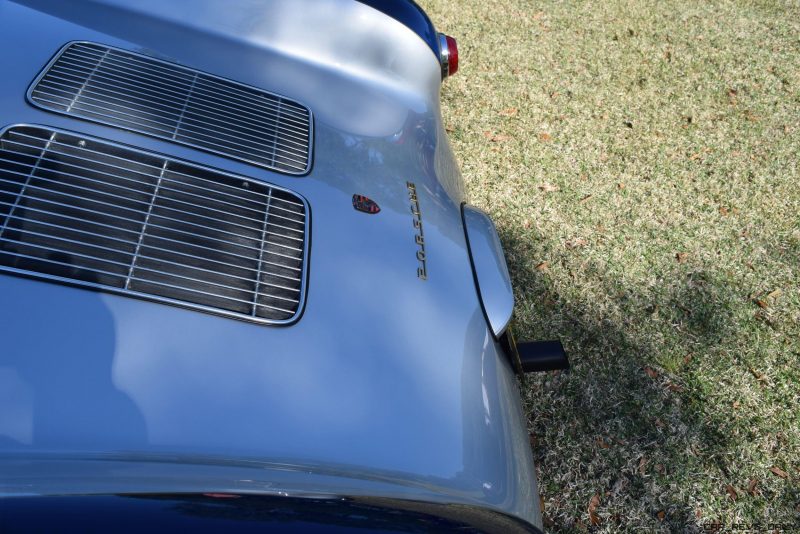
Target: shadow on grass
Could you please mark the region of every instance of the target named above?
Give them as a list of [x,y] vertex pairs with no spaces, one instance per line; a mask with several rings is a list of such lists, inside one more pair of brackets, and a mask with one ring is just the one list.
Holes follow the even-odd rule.
[[[557,258],[560,254],[500,229],[517,293],[516,335],[520,339],[562,339],[573,366],[569,374],[552,373],[529,376],[523,393],[534,443],[534,456],[538,467],[547,530],[578,531],[592,528],[587,509],[593,494],[601,498],[597,511],[601,530],[656,529],[668,531],[702,531],[699,525],[715,523],[721,518],[697,516],[702,495],[719,495],[716,508],[730,507],[727,483],[746,472],[733,456],[739,445],[735,424],[718,405],[708,410],[709,397],[721,384],[707,372],[729,365],[753,365],[734,353],[737,319],[735,315],[743,300],[740,292],[707,272],[682,272],[645,295],[606,278],[590,264],[584,270],[592,273],[591,299],[568,287],[559,292],[549,272],[562,266],[556,261],[547,270],[530,265],[529,258]],[[777,499],[788,515],[770,520],[794,521],[791,510],[800,495],[793,490],[765,497]]]

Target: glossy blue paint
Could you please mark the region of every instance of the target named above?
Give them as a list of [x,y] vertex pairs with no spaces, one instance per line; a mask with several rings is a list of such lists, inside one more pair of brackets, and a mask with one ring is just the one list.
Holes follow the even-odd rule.
[[[175,2],[104,0],[0,0],[0,46],[22,52],[0,55],[0,127],[15,123],[41,124],[127,144],[283,186],[305,196],[313,213],[305,311],[298,323],[284,328],[256,325],[171,306],[0,274],[0,492],[23,493],[28,475],[31,493],[118,489],[129,479],[133,488],[170,491],[203,487],[300,492],[306,483],[329,494],[369,494],[480,504],[540,524],[533,466],[515,378],[484,317],[475,287],[461,214],[464,191],[439,115],[440,66],[434,55],[412,31],[388,16],[352,0],[255,0]],[[60,47],[72,40],[89,40],[159,57],[293,98],[307,104],[315,114],[314,163],[307,177],[291,177],[163,141],[37,109],[25,103],[26,88]],[[428,280],[418,279],[414,224],[406,184],[415,183],[424,224]],[[380,205],[381,213],[367,217],[352,208],[352,194],[366,195]],[[181,465],[207,465],[192,476]],[[97,457],[115,461],[91,470]],[[46,470],[54,464],[65,471],[51,477]]]
[[482,304],[488,321],[495,336],[500,336],[505,330],[512,317],[514,305],[514,296],[502,246],[494,224],[490,217],[480,209],[466,205],[463,208],[463,217],[475,274],[475,281],[482,300]]

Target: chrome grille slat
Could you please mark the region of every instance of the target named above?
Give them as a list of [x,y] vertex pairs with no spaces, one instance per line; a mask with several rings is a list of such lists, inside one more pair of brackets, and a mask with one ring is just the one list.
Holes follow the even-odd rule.
[[[306,139],[308,132],[304,122],[296,120],[291,117],[285,117],[282,123],[269,116],[260,115],[247,109],[231,105],[230,101],[219,100],[215,93],[207,94],[198,90],[207,101],[215,103],[212,105],[201,101],[194,104],[207,112],[230,118],[231,115],[221,115],[218,109],[227,109],[236,113],[236,118],[243,121],[243,117],[252,117],[249,121],[253,124],[263,124],[275,127],[285,132],[297,134],[297,139]],[[168,86],[164,86],[157,91],[131,83],[131,78],[138,78],[138,74],[132,73],[124,76],[111,74],[106,75],[94,73],[93,79],[97,86],[116,88],[128,87],[147,97],[110,89],[108,91],[130,98],[150,103],[154,107],[160,105],[167,108],[176,109],[180,108],[172,100],[162,97],[163,93],[172,94],[183,99],[184,94],[170,90]],[[43,92],[40,85],[61,85],[69,88],[87,74],[59,63],[53,66],[36,90]],[[70,83],[56,83],[52,80],[59,80]],[[279,107],[274,107],[268,111],[277,111]],[[64,76],[72,76],[77,79],[64,78]]]
[[[15,258],[20,258],[27,259],[42,263],[55,264],[70,268],[75,268],[75,264],[52,259],[50,258],[40,258],[42,257],[28,255],[16,252],[12,253],[0,250],[0,256],[12,256]],[[116,277],[124,279],[123,275],[99,269],[90,269],[95,273],[105,275],[111,277]],[[85,284],[96,288],[98,284],[89,282],[90,283]],[[15,272],[18,270],[11,268],[10,272]],[[53,278],[63,279],[63,277],[53,276]],[[0,259],[0,263],[2,263],[2,259]]]
[[[180,86],[190,86],[191,82],[182,79],[172,83],[163,80],[164,76],[169,77],[169,73],[159,72],[151,74],[159,78],[148,78],[143,73],[152,70],[145,64],[139,63],[140,68],[132,68],[127,64],[110,57],[104,58],[100,67],[96,69],[97,60],[82,58],[77,60],[68,58],[64,53],[64,61],[54,64],[54,68],[62,68],[64,65],[81,68],[94,72],[94,78],[100,79],[104,78],[113,80],[117,82],[133,79],[143,80],[142,82],[159,88],[158,93],[168,92],[180,96],[184,96],[180,91]],[[229,83],[221,84],[217,83],[203,90],[211,100],[221,103],[228,102],[216,95],[223,94],[248,98],[253,96],[240,91],[231,92],[228,87]],[[290,121],[299,127],[304,126],[306,113],[304,108],[293,108],[289,109],[292,114]],[[278,108],[274,101],[262,101],[257,101],[261,109],[273,111]],[[212,77],[201,79],[202,84],[213,82]],[[126,58],[127,63],[136,63],[135,58]],[[291,101],[277,97],[282,99],[287,105],[291,105]],[[146,86],[139,88],[145,91],[151,90]],[[237,102],[225,105],[229,108]],[[128,74],[117,74],[121,71]],[[133,86],[132,82],[125,85]],[[112,66],[115,70],[108,68]],[[193,76],[195,71],[191,71]]]
[[[64,161],[60,161],[49,158],[42,158],[42,161],[46,161],[55,163],[59,163],[62,168],[71,168],[93,172],[95,171],[87,166],[77,165]],[[200,195],[196,193],[187,192],[167,187],[162,185],[162,189],[205,199],[211,200],[208,196]],[[214,199],[215,202],[232,206],[256,212],[260,210],[222,200]],[[74,157],[68,154],[52,151],[53,153],[74,159],[81,159],[87,162],[93,162],[93,161],[82,158]],[[136,183],[135,179],[117,175],[112,175],[116,178]],[[94,181],[100,183],[109,184],[101,180],[97,180],[86,177],[81,178],[90,181]],[[98,162],[94,162],[104,166],[109,166],[116,169],[125,170],[121,167],[108,165]],[[6,151],[18,155],[22,155],[22,153],[11,151]],[[139,191],[135,189],[124,187],[125,190]],[[76,175],[73,173],[63,173],[70,175]],[[7,160],[0,159],[3,162],[9,162]]]
[[308,221],[306,204],[298,195],[265,183],[224,173],[101,140],[39,126],[13,126],[0,134],[0,271],[42,278],[184,306],[261,323],[286,324],[298,316],[304,303]]
[[[52,70],[47,80],[42,81],[36,92],[50,97],[65,100],[72,100],[67,96],[62,96],[58,91],[70,91],[74,86],[68,82],[72,81],[67,78],[57,75]],[[171,106],[149,103],[146,99],[128,96],[128,100],[141,100],[143,103],[142,108],[148,109],[152,109],[158,112],[156,115],[164,118]],[[103,91],[125,97],[125,93],[111,89],[103,89]],[[117,99],[116,97],[104,95],[109,100],[117,100],[126,101],[122,98]],[[102,102],[106,99],[88,98],[88,99]],[[96,85],[107,85],[102,82],[96,81]],[[122,83],[115,86],[126,85]],[[135,101],[130,103],[136,105]]]
[[[120,249],[98,245],[85,241],[76,240],[50,234],[17,228],[12,228],[10,227],[6,229],[6,234],[17,232],[17,233],[31,235],[78,245],[90,248],[94,248],[111,252],[117,254],[132,256],[133,254]],[[96,259],[101,259],[101,256],[92,256]],[[18,241],[21,243],[29,243],[29,241]],[[10,241],[14,241],[7,237],[6,239]],[[122,265],[127,264],[123,262]]]
[[[215,218],[193,213],[189,211],[163,206],[160,208],[185,215],[192,215],[192,216],[210,220],[210,221],[223,222],[222,219]],[[246,239],[252,239],[252,237],[225,230],[224,233],[234,236]],[[230,226],[235,226],[243,228],[248,228],[246,225],[228,221],[225,223]],[[170,217],[159,215],[160,218],[177,221],[181,220],[174,217]],[[187,221],[180,221],[190,225],[203,227],[204,225],[197,223],[191,223]],[[302,233],[302,230],[287,228],[290,230]]]
[[[64,53],[65,63],[74,62],[86,65],[87,70],[93,69],[97,62],[102,59],[100,68],[95,69],[99,72],[108,72],[108,76],[115,76],[114,71],[107,68],[109,66],[121,70],[135,73],[137,78],[162,87],[174,87],[173,91],[177,92],[179,86],[185,87],[192,84],[187,78],[176,77],[177,69],[185,69],[175,64],[168,64],[169,68],[163,68],[159,66],[159,62],[148,57],[139,55],[127,51],[121,52],[127,57],[107,56],[103,57],[76,43],[75,47],[84,50],[83,56],[76,55],[74,51],[69,49]],[[303,124],[307,112],[306,108],[292,101],[276,95],[271,95],[255,90],[245,91],[238,88],[237,84],[213,77],[208,76],[198,80],[209,87],[208,91],[211,95],[224,94],[241,97],[267,109],[276,109],[278,102],[290,108],[289,110],[297,120],[297,124]],[[152,72],[156,79],[145,78],[143,72]],[[193,76],[197,72],[186,68],[186,76]],[[168,83],[162,78],[171,78],[174,82]],[[258,97],[269,96],[266,100]],[[139,65],[134,69],[131,64]],[[217,97],[216,100],[226,100]],[[95,59],[94,63],[91,58]]]
[[[178,98],[185,97],[183,93],[171,90],[169,85],[158,86],[159,82],[153,81],[152,87],[143,86],[137,79],[145,80],[132,71],[125,74],[105,73],[101,71],[95,71],[93,78],[94,86],[98,91],[104,88],[110,92],[147,103],[153,107],[161,106],[165,108],[177,110],[181,108]],[[63,86],[69,89],[83,80],[91,69],[77,63],[63,60],[51,67],[47,77],[42,79],[42,85],[50,84]],[[118,90],[124,87],[130,88],[131,92],[125,92]],[[174,100],[168,97],[175,96]]]
[[[124,191],[129,191],[141,194],[146,194],[143,191],[128,187],[122,186],[101,180],[94,179],[87,176],[83,176],[73,173],[55,171],[54,169],[45,168],[40,165],[40,169],[43,171],[59,173],[59,175],[73,177],[78,179],[96,183],[97,184],[108,185]],[[40,176],[38,180],[50,183],[62,183],[56,180],[45,178]],[[93,189],[86,187],[70,184],[71,187],[92,191]],[[47,158],[42,158],[42,161],[53,162],[59,163],[58,161]],[[73,165],[63,162],[62,167],[74,167]],[[8,163],[9,161],[3,158],[0,158],[0,163]],[[79,170],[91,170],[84,167],[78,167]],[[37,187],[37,189],[43,189],[49,191],[53,191],[50,189]],[[117,179],[122,177],[113,176]],[[127,197],[118,197],[122,199]]]
[[[117,209],[124,209],[124,210],[136,212],[136,210],[113,204],[107,202],[99,201],[85,197],[59,192],[36,186],[29,186],[28,188],[54,193],[59,195],[78,200],[88,201],[93,203],[111,207]],[[37,197],[31,197],[32,199],[46,201],[48,200]],[[0,178],[0,182],[11,182],[8,180]],[[93,210],[96,213],[101,213],[107,216],[104,212]],[[14,174],[20,174],[19,172]]]
[[[157,247],[151,244],[146,248],[156,250],[167,253],[179,255],[201,260],[210,263],[215,263],[227,267],[231,267],[239,269],[247,270],[247,268],[243,266],[212,259],[183,252],[178,252],[168,249]],[[270,276],[274,276],[295,282],[300,282],[301,278],[292,277],[272,272],[267,272]],[[286,268],[279,264],[271,263],[271,265]],[[171,242],[173,240],[164,239]],[[261,262],[265,264],[270,262]],[[291,269],[295,271],[300,269]],[[200,248],[208,248],[206,247],[197,247]]]
[[[249,305],[252,304],[250,302],[242,299],[220,295],[209,291],[203,291],[186,287],[148,279],[141,279],[134,276],[133,279],[147,284],[157,285],[192,293],[196,293],[224,300],[241,303]],[[267,307],[287,313],[291,313],[292,311],[260,304],[257,304],[258,307]]]
[[[252,247],[238,243],[232,243],[221,238],[208,236],[204,236],[205,239],[223,243],[228,243],[232,246],[254,250],[258,250],[258,247]],[[154,228],[163,229],[174,232],[192,236],[196,236],[198,234],[168,226],[155,224],[151,223],[150,226]],[[169,221],[179,222],[183,224],[191,225],[200,228],[206,228],[208,227],[198,224],[179,220],[181,219],[164,217],[159,215],[159,218],[167,219]],[[120,217],[102,212],[91,210],[84,211],[91,211],[96,214],[100,214],[106,216],[110,216],[139,224],[141,222],[134,219]],[[216,230],[219,233],[224,233],[236,237],[247,239],[252,239],[252,238],[229,232]],[[37,197],[31,197],[33,200],[54,203],[44,199],[40,199]],[[59,203],[59,205],[69,207],[69,204]],[[159,236],[155,236],[161,239],[165,239]],[[82,198],[80,197],[73,197],[74,198]],[[295,268],[286,266],[288,268]],[[177,242],[176,240],[170,240]]]
[[[78,200],[82,200],[118,209],[136,212],[134,209],[91,198],[55,190],[38,186],[28,186],[29,188],[47,192],[66,197]],[[202,218],[218,222],[224,222],[227,224],[247,228],[246,225],[231,222],[190,212],[190,211],[167,207],[162,208],[170,211]],[[159,214],[158,217],[161,218],[203,228],[207,228],[207,226]],[[216,230],[235,237],[246,239],[252,239],[252,237],[224,230]],[[304,231],[294,228],[284,227],[270,222],[271,226],[276,226],[291,231],[302,233]],[[46,178],[36,177],[41,181],[45,181],[53,183],[59,183],[55,180],[51,180]],[[128,200],[121,196],[105,193],[100,193],[108,196]],[[0,177],[0,182],[7,183],[14,183],[14,182]],[[69,184],[68,186],[91,191],[89,189]],[[31,198],[37,200],[46,201],[50,200],[32,196]],[[6,171],[18,175],[24,174],[16,171]],[[68,173],[63,173],[64,176],[75,176]],[[106,213],[94,210],[97,213]],[[275,215],[276,217],[285,218],[280,216]],[[299,221],[291,220],[294,223]],[[163,226],[155,225],[158,228]],[[130,199],[132,201],[141,202]]]
[[[124,76],[103,68],[93,71],[93,81],[100,85],[116,87],[126,86],[140,93],[147,94],[149,99],[155,100],[167,103],[172,101],[160,96],[165,93],[174,95],[184,101],[188,95],[175,89],[175,85],[169,85],[158,79],[154,80],[141,75],[141,70],[130,69],[123,65],[114,65],[118,71],[125,71]],[[300,120],[296,114],[284,118],[283,123],[278,123],[268,115],[260,115],[245,107],[240,107],[237,102],[220,98],[217,94],[226,92],[207,90],[202,85],[196,90],[209,101],[214,102],[214,106],[205,105],[206,110],[220,108],[232,110],[238,116],[245,114],[261,121],[267,121],[298,133],[308,134],[305,119]],[[87,74],[71,67],[76,65],[67,61],[55,63],[50,72],[72,71],[77,79]],[[133,83],[132,78],[159,88],[157,90]],[[277,111],[281,107],[270,104],[261,108],[269,112]],[[143,99],[132,94],[116,92],[133,98]],[[174,104],[170,106],[177,110],[179,106]],[[50,80],[50,75],[42,81]],[[107,64],[113,61],[105,60]],[[202,100],[198,105],[203,105]]]
[[[168,264],[187,269],[201,271],[214,274],[217,272],[212,270],[194,266],[193,265],[166,260],[162,257],[158,258],[149,256],[140,252],[138,257],[157,261]],[[293,288],[276,284],[262,282],[257,285],[268,285],[280,289],[284,289],[290,291],[294,291]],[[231,274],[227,272],[226,276],[245,281],[252,281],[251,278]],[[297,302],[297,299],[287,299],[293,302]],[[168,252],[170,252],[164,249],[158,249]],[[151,249],[156,247],[147,247]]]
[[[41,258],[34,256],[14,253],[13,256],[35,260],[38,262],[61,265],[67,267],[74,267],[74,264],[59,261],[46,258]],[[179,286],[168,286],[198,293],[203,293],[218,298],[223,299],[227,298],[215,294],[182,288]],[[103,274],[112,277],[119,277],[121,276],[117,273],[94,269],[93,271],[99,274]],[[259,307],[266,307],[285,312],[289,311],[277,308],[261,304],[255,304]],[[101,284],[91,283],[84,284],[90,287],[104,288]],[[132,295],[137,296],[146,296],[148,295],[136,292],[128,292]],[[0,256],[5,255],[9,255],[11,254],[0,249]],[[54,276],[53,279],[62,279],[64,278]],[[237,300],[239,299],[227,299],[230,300]],[[160,285],[167,285],[165,284],[157,284]],[[245,302],[240,300],[238,302]]]
[[[87,115],[93,115],[104,116],[104,114],[91,110],[94,108],[104,111],[111,111],[110,108],[95,106],[86,102],[82,102],[77,106],[72,107],[84,112],[81,116],[94,121],[93,117]],[[116,121],[121,124],[114,124],[127,129],[134,129],[132,128],[127,128],[123,123],[129,122],[142,128],[147,128],[157,133],[167,133],[170,131],[156,127],[140,124],[133,120],[129,121],[123,118],[115,117]],[[65,104],[45,98],[37,97],[37,104],[53,104],[57,106],[62,106]],[[154,122],[142,117],[135,117],[143,122]],[[117,115],[124,115],[124,113],[117,111],[113,111]],[[139,133],[149,134],[149,131],[139,131]],[[167,138],[165,136],[154,135],[157,137]],[[55,98],[64,98],[65,100],[68,98],[55,96]]]
[[[168,85],[160,80],[152,80],[141,76],[139,72],[119,65],[116,70],[125,72],[124,74],[106,70],[94,71],[93,80],[99,87],[112,87],[114,93],[130,98],[174,109],[179,109],[183,106],[177,103],[186,98],[188,94],[174,89],[175,85]],[[202,86],[192,88],[205,98],[195,104],[208,111],[229,110],[235,113],[240,119],[242,115],[249,117],[254,124],[266,124],[307,137],[308,131],[306,121],[293,113],[280,122],[270,115],[261,114],[230,100],[220,98],[217,91],[211,91]],[[88,73],[79,70],[82,66],[67,62],[59,62],[52,67],[47,76],[41,80],[45,84],[55,79],[69,83],[61,84],[70,87],[81,80]],[[261,109],[266,112],[276,112],[282,107],[274,105],[268,105]],[[124,87],[130,88],[132,92],[123,92],[116,89]],[[150,87],[141,85],[146,82]],[[67,78],[72,75],[73,79]]]
[[[187,178],[214,184],[214,185],[239,191],[240,189],[227,184],[216,183],[207,181],[201,177],[193,176],[172,169],[171,174]],[[104,154],[100,152],[83,147],[80,153],[92,154],[101,156],[107,159],[113,159],[130,164],[134,162],[130,162],[119,157],[109,154]],[[39,150],[42,148],[36,145],[26,144],[15,140],[7,139],[5,143]],[[77,155],[64,152],[56,152],[51,148],[48,153],[55,154],[59,154],[94,162],[98,161]],[[272,200],[282,202],[302,208],[303,204],[294,202],[284,199],[273,197]],[[49,141],[49,146],[62,146],[66,148],[75,148],[55,140]],[[139,167],[158,169],[145,163],[135,162],[136,168]],[[146,173],[132,169],[123,169],[125,167],[115,166],[128,172],[146,175]],[[252,202],[255,201],[229,193],[221,193],[228,196]],[[15,132],[15,136],[23,138],[33,138],[23,133]],[[267,196],[255,191],[248,191],[253,196]],[[213,192],[217,191],[207,188],[202,188]],[[14,152],[6,149],[5,152],[10,153]],[[285,208],[278,208],[287,211],[292,211]],[[110,165],[104,162],[103,165]],[[201,187],[199,186],[193,185],[193,187]]]
[[[80,253],[69,250],[43,245],[41,245],[27,241],[17,240],[6,237],[2,238],[3,244],[8,243],[16,243],[25,247],[42,249],[68,255],[71,257],[75,257],[87,259],[101,263],[106,263],[123,267],[130,265],[126,262],[121,262],[107,259],[100,256],[92,256],[94,255]],[[4,233],[7,233],[7,228]]]
[[[256,143],[262,135],[272,135],[269,130],[257,130],[251,127],[242,125],[241,117],[234,118],[216,113],[212,110],[205,110],[203,115],[186,117],[185,107],[173,119],[167,114],[171,112],[147,103],[137,107],[121,98],[106,95],[97,91],[84,91],[80,103],[71,103],[71,107],[82,109],[89,113],[93,113],[92,108],[110,112],[120,115],[134,118],[130,120],[117,117],[120,121],[133,122],[138,119],[165,127],[158,130],[166,134],[172,131],[173,141],[182,127],[189,129],[195,123],[199,126],[212,126],[218,130],[230,132],[234,135],[252,139]],[[299,138],[287,133],[279,151],[293,155],[304,157],[308,140],[304,138]],[[50,99],[72,100],[68,97],[45,91],[42,87],[55,85],[68,86],[52,81],[58,77],[53,76],[40,84],[35,93],[51,97],[39,99],[51,103],[60,104]],[[223,124],[238,124],[238,129],[228,127]],[[109,93],[125,94],[115,90],[104,90]],[[146,100],[132,96],[126,96],[127,99]],[[113,100],[126,102],[125,104],[115,104]],[[154,118],[141,117],[140,114],[146,115]],[[198,104],[194,107],[204,107]],[[210,118],[217,115],[219,118]]]
[[[175,115],[174,120],[170,117],[166,115],[167,111],[162,108],[145,104],[138,108],[128,101],[126,104],[116,104],[111,100],[118,100],[114,97],[111,97],[98,92],[86,92],[82,97],[82,101],[80,105],[114,112],[120,115],[124,115],[165,126],[170,130],[174,130],[175,126],[178,122],[179,114]],[[39,87],[36,92],[54,98],[72,101],[69,97],[46,91]],[[118,111],[116,108],[126,109],[155,117],[155,119],[150,119],[134,114]],[[61,85],[66,87],[66,84],[60,84],[52,79],[48,79],[41,85]],[[102,98],[87,96],[90,94],[94,94]],[[123,94],[117,91],[110,91],[108,92]],[[92,104],[90,101],[98,102],[101,104]],[[103,103],[109,104],[103,107]],[[121,97],[119,100],[124,101]]]
[[[255,117],[260,116],[258,110],[265,112],[279,111],[283,112],[285,99],[281,99],[275,102],[270,102],[239,92],[231,92],[223,85],[208,79],[202,79],[197,91],[201,91],[213,101],[228,101],[219,97],[222,95],[227,95],[233,97],[240,97],[239,101],[234,100],[227,104],[228,109],[234,109],[240,112],[244,111],[249,115]],[[305,122],[304,117],[294,109],[290,109],[290,116],[283,119],[282,124],[286,124],[287,128],[293,128],[303,132],[308,131],[304,128]],[[244,105],[247,103],[251,105]]]
[[46,109],[118,127],[211,152],[288,174],[303,174],[309,171],[313,123],[310,111],[300,104],[281,96],[175,64],[136,53],[91,43],[73,43],[64,47],[31,86],[27,97],[32,103]]
[[[96,211],[78,207],[73,207],[76,209],[100,215],[138,224],[140,221],[108,213]],[[174,232],[193,236],[197,235],[194,233],[177,229],[173,227],[151,224],[151,226],[155,228],[164,229]],[[44,202],[50,204],[56,205],[60,207],[73,208],[71,205],[57,202],[46,199],[41,199],[37,197],[29,197],[38,202]],[[188,242],[164,238],[159,236],[157,238],[178,243],[183,243],[188,244]],[[184,224],[191,224],[198,227],[203,228],[203,226],[192,223],[188,223],[175,219],[168,219],[171,221],[181,222]],[[223,242],[227,242],[225,240],[206,236],[206,239]],[[25,208],[48,214],[54,213],[34,208]],[[241,248],[251,248],[256,251],[258,248],[235,244]],[[100,224],[93,221],[87,221],[87,223],[94,224]],[[0,202],[0,204],[11,205],[10,203]],[[64,217],[67,217],[58,213],[53,214]],[[69,217],[73,219],[81,220],[75,217]],[[281,237],[285,237],[295,239],[290,237],[281,235]],[[230,234],[234,236],[238,236],[238,234]],[[280,234],[271,233],[274,235],[280,235]],[[0,182],[4,181],[2,178]]]
[[[34,220],[14,215],[6,215],[6,217],[30,222],[34,224],[42,225],[68,231],[83,233],[95,237],[99,237],[135,245],[138,241],[129,241],[85,230],[81,230],[61,225]],[[85,220],[79,218],[29,207],[25,207],[27,211],[34,211],[62,218],[71,219],[86,224],[105,227],[115,231],[131,233],[138,236],[138,232],[132,230],[116,227],[106,224]],[[181,255],[234,268],[245,269],[241,266],[202,257],[155,246],[151,244],[148,247],[165,253]],[[191,244],[185,241],[175,240],[159,236],[157,239],[173,243],[211,250],[215,249]],[[299,282],[301,278],[290,277],[276,273],[272,272],[267,274]],[[0,204],[11,206],[13,204],[0,201]],[[295,249],[301,252],[302,249]],[[247,258],[245,255],[240,257]]]
[[[178,274],[173,272],[169,272],[137,265],[136,270],[151,272],[159,274],[163,274],[183,280],[189,280],[195,282],[199,282],[205,285],[209,285],[226,289],[230,289],[239,292],[251,292],[245,287],[228,285]],[[272,298],[283,300],[297,304],[299,301],[295,299],[291,299],[278,296],[272,296]],[[248,283],[253,281],[248,279]]]
[[[217,143],[208,142],[205,144],[226,148],[229,153],[238,153],[245,154],[249,153],[269,154],[271,151],[261,150],[247,150],[248,147],[237,143],[231,143],[227,146]],[[78,109],[94,115],[99,113],[92,111],[91,107],[106,111],[112,111],[110,108],[98,106],[84,102],[73,105],[73,109]],[[152,132],[169,134],[170,130],[152,126],[147,128]],[[181,138],[192,140],[198,139],[198,136],[189,136],[185,127],[181,134]],[[141,117],[135,117],[140,120],[157,124],[164,127],[164,123],[158,123],[154,120]],[[124,118],[117,117],[120,122],[135,122]],[[120,111],[114,111],[118,115],[122,115],[135,116]],[[52,101],[44,99],[39,99],[43,102],[52,102]],[[244,151],[234,147],[242,147],[246,149]],[[288,164],[286,165],[294,168],[294,165]],[[279,150],[282,153],[287,151]],[[160,137],[166,138],[165,135]],[[282,154],[280,157],[284,157]]]
[[[123,239],[108,236],[104,234],[100,234],[86,230],[73,228],[49,222],[40,221],[16,215],[5,215],[12,219],[16,219],[34,224],[51,227],[66,231],[81,233],[96,237],[118,241],[135,245],[136,241],[127,241]],[[70,218],[74,220],[79,221],[84,224],[89,224],[107,227],[118,231],[122,231],[135,234],[136,232],[126,229],[116,228],[110,225],[103,225],[99,223],[84,221],[74,217],[65,216],[55,213],[51,214],[64,218]],[[26,207],[26,210],[30,211],[31,207]],[[35,210],[40,212],[43,210]]]

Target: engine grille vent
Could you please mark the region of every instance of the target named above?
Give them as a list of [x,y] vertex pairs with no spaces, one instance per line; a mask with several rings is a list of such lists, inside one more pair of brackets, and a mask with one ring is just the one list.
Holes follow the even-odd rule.
[[73,43],[66,46],[47,67],[29,90],[29,100],[40,107],[176,142],[288,174],[304,174],[309,170],[312,121],[309,110],[297,102],[248,86],[146,56],[92,43]]
[[32,126],[13,126],[0,134],[0,270],[167,302],[264,323],[288,323],[297,317],[303,305],[307,242],[306,202],[300,197],[277,187],[75,134]]

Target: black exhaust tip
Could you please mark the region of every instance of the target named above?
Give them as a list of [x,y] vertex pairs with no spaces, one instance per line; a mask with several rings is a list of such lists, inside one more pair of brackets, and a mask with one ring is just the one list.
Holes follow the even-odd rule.
[[526,373],[559,370],[568,370],[570,365],[562,344],[560,341],[534,341],[517,343],[517,350],[522,371]]

